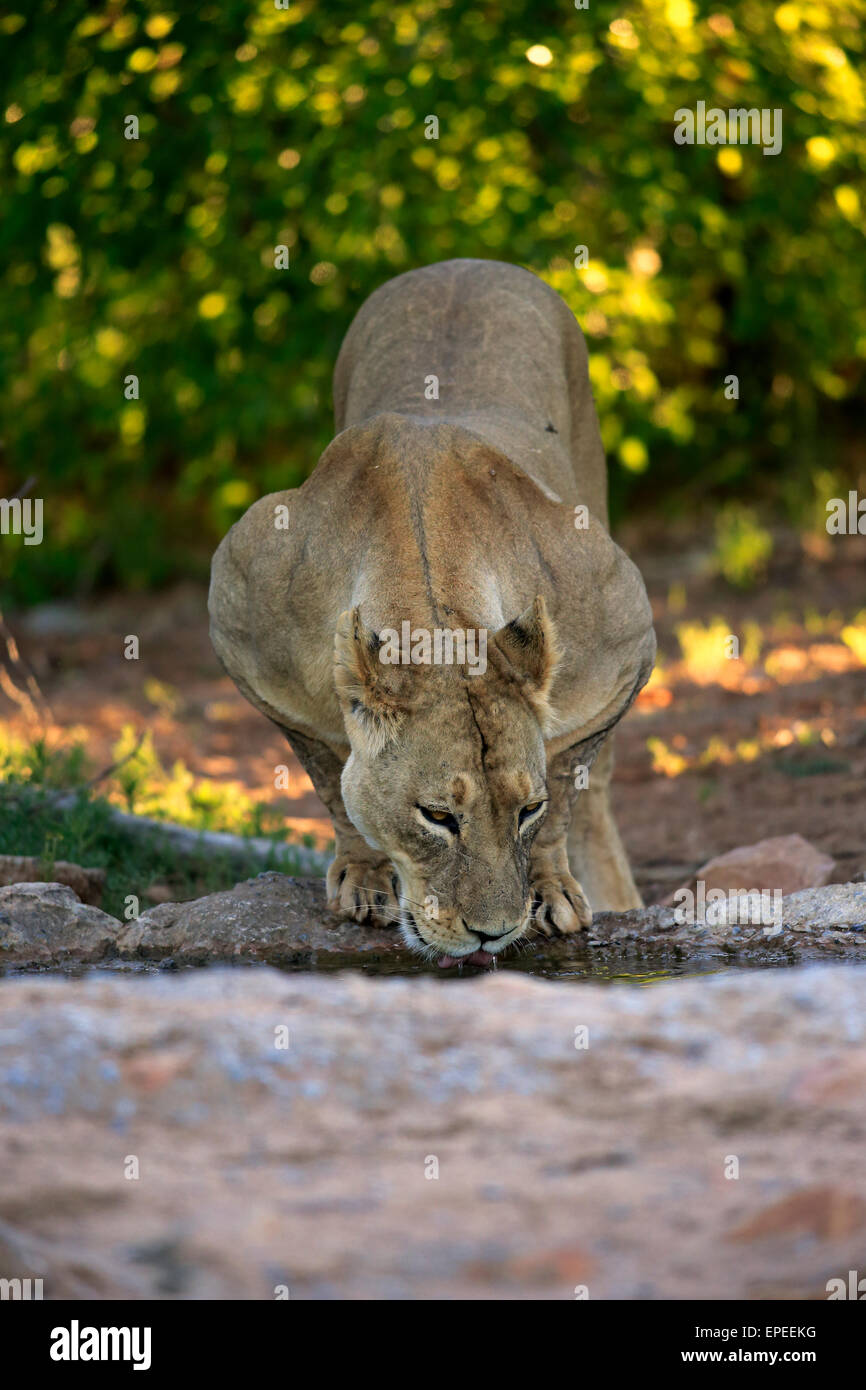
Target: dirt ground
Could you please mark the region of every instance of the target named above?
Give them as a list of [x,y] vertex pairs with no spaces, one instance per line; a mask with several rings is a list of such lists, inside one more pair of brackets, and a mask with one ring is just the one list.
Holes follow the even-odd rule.
[[[659,641],[660,667],[617,733],[615,812],[645,900],[658,901],[711,855],[772,835],[798,832],[837,860],[839,882],[863,876],[866,862],[866,537],[836,537],[804,542],[792,534],[779,534],[767,579],[748,592],[738,592],[712,574],[707,551],[688,533],[644,529],[617,536],[642,569],[652,601]],[[79,733],[96,768],[112,763],[111,749],[126,724],[149,730],[165,767],[180,758],[196,776],[230,783],[282,808],[292,827],[325,845],[331,825],[306,776],[274,728],[245,702],[219,667],[208,640],[205,588],[186,585],[158,595],[116,595],[87,602],[52,602],[6,620],[52,712],[47,732],[52,739]],[[12,732],[33,737],[32,719],[8,696],[9,682],[0,693],[0,718]],[[131,633],[140,638],[140,660],[124,660],[124,638]],[[289,790],[274,790],[274,768],[289,765]],[[726,635],[739,638],[740,659],[726,656]]]

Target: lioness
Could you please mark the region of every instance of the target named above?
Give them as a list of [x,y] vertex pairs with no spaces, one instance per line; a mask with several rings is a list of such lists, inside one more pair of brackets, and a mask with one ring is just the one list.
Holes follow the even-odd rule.
[[303,486],[263,497],[232,527],[214,555],[209,603],[213,644],[224,666],[246,698],[282,729],[333,818],[337,853],[326,878],[330,906],[357,921],[398,922],[409,946],[443,963],[488,962],[536,923],[546,932],[572,932],[591,923],[591,907],[624,909],[641,905],[609,807],[610,733],[648,678],[656,655],[651,612],[640,573],[608,535],[605,461],[591,392],[584,339],[566,303],[531,272],[495,261],[456,259],[400,275],[373,293],[356,315],[341,348],[334,375],[336,436]]

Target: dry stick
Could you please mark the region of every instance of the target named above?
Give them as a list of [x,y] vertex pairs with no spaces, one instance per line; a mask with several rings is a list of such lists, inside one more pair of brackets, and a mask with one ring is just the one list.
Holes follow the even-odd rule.
[[13,703],[17,704],[24,714],[29,723],[39,723],[39,714],[30,696],[26,692],[18,690],[5,666],[0,662],[0,688]]
[[[0,609],[0,631],[6,646],[7,658],[16,673],[19,667],[26,691],[16,687],[9,672],[0,663],[0,687],[9,698],[20,707],[30,721],[44,725],[48,721],[53,721],[53,714],[32,673],[22,660],[15,640]],[[36,475],[31,475],[12,495],[12,499],[22,499],[32,490],[37,480]],[[42,705],[41,716],[37,708],[38,704]]]
[[[264,837],[241,837],[229,833],[193,829],[148,817],[138,816],[112,807],[109,814],[113,823],[130,832],[161,832],[178,852],[190,854],[200,853],[203,848],[237,854],[251,853],[256,857],[267,858],[274,849],[280,848]],[[301,864],[309,868],[320,868],[326,865],[330,857],[304,846],[286,846],[287,850],[297,855]],[[144,729],[133,749],[121,759],[105,769],[84,785],[89,789],[106,778],[136,755],[148,732]],[[57,804],[61,806],[74,801],[76,793],[68,793],[59,797]]]
[[[29,722],[40,724],[43,730],[48,722],[53,722],[53,713],[34,676],[22,659],[15,639],[8,627],[1,609],[0,611],[0,632],[6,648],[6,655],[9,665],[23,683],[24,688],[15,685],[9,670],[0,661],[0,687],[9,698],[21,708]],[[36,707],[41,705],[41,710]]]
[[35,485],[37,479],[36,475],[30,475],[25,481],[16,491],[10,500],[19,499],[23,499],[32,489]]
[[[161,834],[179,854],[202,856],[203,851],[226,854],[230,857],[241,858],[250,856],[263,861],[275,853],[285,853],[297,860],[299,867],[318,874],[324,872],[333,856],[325,852],[301,845],[279,844],[263,837],[246,837],[223,832],[199,830],[147,817],[140,817],[111,808],[109,813],[111,822],[121,829],[136,834]],[[69,797],[70,805],[74,798]]]
[[134,746],[130,751],[87,782],[83,784],[83,788],[91,789],[120,768],[137,755],[147,735],[148,730],[143,728]]

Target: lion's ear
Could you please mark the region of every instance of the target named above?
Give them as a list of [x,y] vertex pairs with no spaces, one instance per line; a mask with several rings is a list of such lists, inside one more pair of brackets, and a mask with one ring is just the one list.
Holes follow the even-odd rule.
[[380,661],[380,637],[363,623],[359,609],[355,607],[342,613],[337,624],[335,639],[335,684],[350,740],[358,745],[370,756],[375,756],[397,735],[405,712],[394,686],[393,669]]
[[554,625],[547,611],[543,596],[539,595],[527,609],[496,632],[493,640],[523,682],[526,694],[535,709],[544,729],[551,725],[553,717],[548,705],[548,696],[561,655]]

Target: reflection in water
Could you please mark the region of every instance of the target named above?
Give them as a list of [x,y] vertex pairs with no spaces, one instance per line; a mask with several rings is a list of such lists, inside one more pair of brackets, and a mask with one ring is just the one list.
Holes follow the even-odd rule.
[[[328,974],[349,971],[371,976],[403,978],[426,976],[446,983],[481,978],[498,972],[511,971],[552,980],[606,984],[619,982],[643,988],[667,980],[725,973],[733,970],[779,968],[780,962],[731,962],[715,957],[682,960],[661,959],[654,964],[644,956],[639,959],[564,961],[527,951],[490,967],[468,965],[442,969],[426,961],[399,957],[395,960],[372,959],[362,954],[335,956],[329,953],[294,964],[283,963],[278,960],[240,960],[211,962],[221,968],[253,969],[267,964],[286,973]],[[147,975],[195,971],[206,967],[167,960],[159,963],[111,961],[93,965],[0,969],[0,976],[28,976],[48,974],[77,978],[102,974],[121,975]]]
[[[532,954],[507,959],[491,967],[468,966],[443,969],[420,960],[416,963],[402,959],[391,961],[366,961],[361,958],[326,965],[325,971],[350,969],[371,976],[411,977],[424,975],[447,982],[474,979],[499,972],[512,971],[538,977],[563,981],[605,983],[624,983],[644,987],[669,979],[724,973],[733,969],[765,967],[736,965],[713,958],[682,961],[666,961],[651,969],[646,959],[630,964],[627,960],[605,963],[599,961],[567,962]],[[316,970],[321,973],[324,965],[317,963]]]
[[537,962],[515,962],[513,967],[522,972],[554,979],[590,980],[600,983],[626,983],[639,986],[648,986],[667,979],[693,977],[698,975],[719,974],[736,967],[713,960],[693,960],[688,962],[668,964],[653,970],[647,969],[645,963],[630,970],[619,967],[599,965],[576,968],[573,963],[567,966],[552,961],[546,964]]

